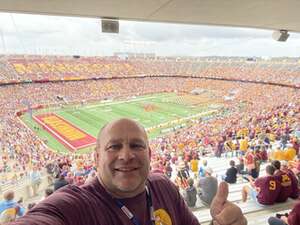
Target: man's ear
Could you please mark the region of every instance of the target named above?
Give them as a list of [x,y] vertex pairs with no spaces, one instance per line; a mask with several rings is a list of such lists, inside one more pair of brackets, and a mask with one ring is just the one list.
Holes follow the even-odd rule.
[[149,146],[148,150],[149,148],[149,158],[151,158],[152,152],[151,148]]
[[100,156],[98,151],[96,150],[98,149],[95,149],[94,156],[94,158],[96,166],[98,165]]

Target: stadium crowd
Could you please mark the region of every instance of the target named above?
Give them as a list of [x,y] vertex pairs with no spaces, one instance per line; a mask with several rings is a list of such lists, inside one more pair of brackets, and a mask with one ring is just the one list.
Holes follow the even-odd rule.
[[295,59],[283,58],[267,59],[257,58],[249,60],[249,58],[230,57],[175,58],[177,57],[148,57],[144,58],[138,57],[88,57],[46,56],[38,56],[2,55],[0,58],[0,69],[1,71],[0,82],[27,82],[40,80],[41,81],[49,81],[97,78],[103,78],[137,76],[190,76],[231,79],[270,82],[280,84],[299,85],[300,81],[298,76],[300,71],[300,63]]
[[[81,77],[83,73],[88,76],[93,77],[100,73],[107,77],[116,76],[124,78],[60,82],[30,83],[0,86],[1,97],[0,104],[0,148],[2,161],[0,165],[1,183],[12,182],[17,183],[21,180],[29,177],[33,196],[39,192],[39,187],[41,176],[46,175],[49,183],[56,190],[69,183],[79,185],[89,182],[95,175],[95,168],[90,154],[74,155],[76,154],[64,155],[54,152],[16,117],[16,111],[20,111],[26,108],[29,102],[32,107],[40,106],[44,107],[78,103],[83,99],[89,102],[151,93],[168,92],[189,93],[196,88],[202,89],[214,93],[214,98],[223,104],[222,112],[209,119],[192,119],[187,127],[151,140],[152,158],[152,168],[154,172],[164,173],[171,178],[183,192],[188,189],[190,193],[195,193],[194,184],[202,177],[210,177],[213,173],[207,165],[200,166],[200,159],[207,155],[214,155],[218,157],[239,157],[239,165],[244,164],[244,168],[237,169],[239,173],[250,175],[250,179],[259,177],[260,163],[271,160],[286,160],[297,180],[300,169],[300,164],[297,158],[300,149],[300,89],[291,88],[255,83],[247,83],[184,77],[177,77],[173,75],[187,75],[241,79],[288,84],[295,84],[300,68],[297,62],[274,61],[270,62],[259,61],[246,63],[242,60],[219,60],[187,61],[171,59],[132,59],[122,60],[114,58],[104,59],[79,59],[61,57],[30,57],[21,59],[16,56],[11,58],[1,57],[1,81],[18,80],[31,80],[45,78],[45,74],[51,74],[50,80],[57,80],[68,77]],[[32,63],[65,64],[75,64],[80,60],[82,64],[105,64],[91,72],[84,71],[84,66],[81,74],[74,69],[63,73],[47,73],[39,67],[32,67],[30,72],[15,65],[20,62],[25,65]],[[138,77],[130,78],[131,75],[146,75],[157,75],[153,77]],[[159,75],[172,75],[172,77],[159,77]],[[63,96],[65,102],[61,101],[57,96]],[[204,201],[208,206],[211,200]],[[12,200],[11,194],[7,197]],[[178,176],[172,177],[174,173]]]

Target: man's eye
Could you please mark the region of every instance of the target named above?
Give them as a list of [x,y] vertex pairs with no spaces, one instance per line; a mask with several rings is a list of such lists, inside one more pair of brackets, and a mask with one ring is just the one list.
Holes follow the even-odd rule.
[[120,144],[112,144],[114,145],[109,145],[107,149],[108,150],[112,150],[110,151],[117,150],[118,150],[122,148],[122,145]]
[[141,144],[131,144],[130,146],[132,149],[141,150],[145,149],[145,145]]

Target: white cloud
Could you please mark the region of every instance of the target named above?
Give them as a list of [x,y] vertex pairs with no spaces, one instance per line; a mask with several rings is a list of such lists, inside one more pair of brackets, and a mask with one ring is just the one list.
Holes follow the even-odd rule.
[[299,53],[295,50],[300,47],[300,34],[292,33],[288,41],[284,43],[274,41],[271,36],[273,31],[265,30],[208,26],[170,24],[134,22],[130,21],[120,21],[120,34],[109,34],[101,33],[101,24],[99,19],[67,17],[32,15],[20,14],[0,13],[0,53],[39,54],[66,54],[71,55],[75,54],[86,55],[111,55],[115,52],[125,51],[128,52],[153,52],[160,55],[179,55],[204,56],[208,55],[261,56],[282,56],[299,57]]

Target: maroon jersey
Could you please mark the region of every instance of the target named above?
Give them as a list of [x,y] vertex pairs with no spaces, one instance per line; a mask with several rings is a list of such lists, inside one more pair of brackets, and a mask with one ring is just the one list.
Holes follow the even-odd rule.
[[262,150],[264,151],[260,152],[261,158],[263,161],[267,161],[268,159],[268,155],[266,150]]
[[299,196],[298,181],[296,177],[293,172],[294,171],[289,170],[288,169],[287,174],[290,177],[291,181],[292,191],[290,196],[288,196],[294,199],[298,198]]
[[281,189],[277,199],[276,198],[276,202],[285,202],[292,194],[292,182],[290,176],[286,173],[280,170],[278,170],[275,174],[276,179],[280,182]]
[[280,192],[280,184],[277,179],[273,176],[267,176],[263,177],[260,177],[255,180],[255,186],[259,188],[260,190],[257,196],[257,199],[260,204],[266,205],[270,205],[274,204]]
[[294,206],[292,210],[289,214],[288,219],[288,224],[291,225],[299,225],[300,223],[300,201],[298,201]]
[[[96,178],[88,184],[79,187],[73,185],[69,185],[60,189],[37,205],[24,216],[9,224],[11,225],[34,225],[38,224],[49,225],[132,225],[131,221],[119,207],[114,200],[108,193]],[[169,179],[162,175],[158,174],[150,174],[147,185],[151,194],[154,210],[154,216],[162,221],[166,220],[173,225],[200,225],[197,219],[188,208],[175,186]],[[150,224],[149,212],[147,208],[146,191],[132,198],[120,199],[132,213],[143,225]]]

